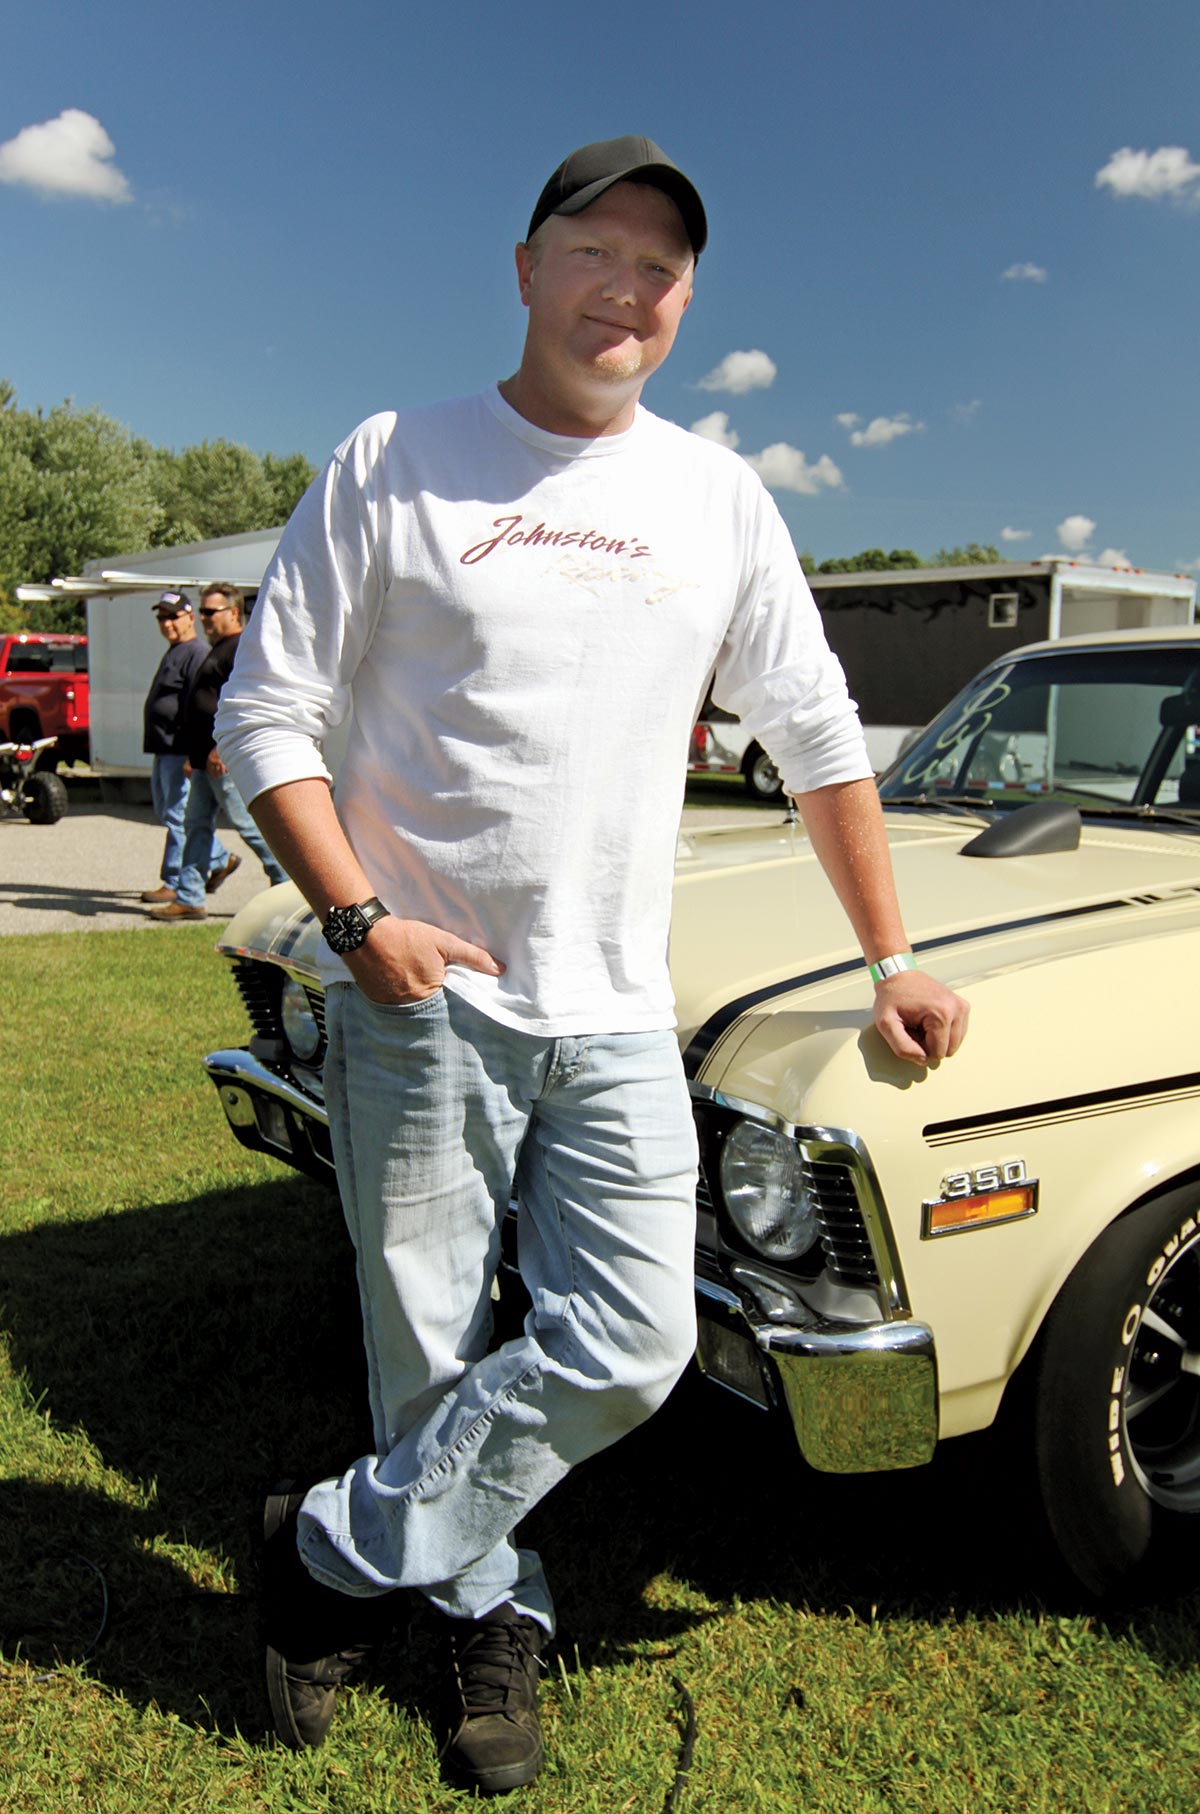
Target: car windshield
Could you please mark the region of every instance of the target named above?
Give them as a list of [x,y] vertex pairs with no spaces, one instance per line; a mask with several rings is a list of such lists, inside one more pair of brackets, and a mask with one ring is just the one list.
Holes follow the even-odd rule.
[[1200,813],[1200,648],[1142,646],[1130,649],[1104,648],[1030,656],[986,673],[961,693],[887,772],[879,785],[884,804],[956,798],[1004,809],[1051,798],[1097,812],[1127,809]]

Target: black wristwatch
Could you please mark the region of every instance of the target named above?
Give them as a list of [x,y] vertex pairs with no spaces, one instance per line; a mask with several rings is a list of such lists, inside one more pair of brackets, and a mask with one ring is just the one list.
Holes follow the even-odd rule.
[[331,906],[323,926],[323,936],[330,950],[337,955],[344,955],[358,949],[364,942],[372,926],[390,912],[377,897],[371,897],[365,901],[342,908]]

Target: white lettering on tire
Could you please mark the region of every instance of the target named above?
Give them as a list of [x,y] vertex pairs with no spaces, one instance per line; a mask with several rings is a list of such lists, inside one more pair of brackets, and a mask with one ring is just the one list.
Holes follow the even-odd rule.
[[[1121,1452],[1121,1415],[1125,1368],[1117,1367],[1113,1372],[1108,1409],[1106,1439],[1114,1485],[1119,1488],[1125,1480],[1125,1470]],[[1198,1230],[1195,1216],[1187,1216],[1177,1233],[1169,1237],[1147,1272],[1145,1284],[1152,1288],[1181,1247]],[[1141,1302],[1135,1302],[1128,1310],[1122,1323],[1120,1339],[1123,1347],[1129,1348],[1138,1332],[1143,1312]]]

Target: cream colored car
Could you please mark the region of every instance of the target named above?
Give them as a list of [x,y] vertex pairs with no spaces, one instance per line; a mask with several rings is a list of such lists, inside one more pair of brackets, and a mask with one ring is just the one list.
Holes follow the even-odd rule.
[[[1021,1410],[1050,1527],[1071,1569],[1095,1593],[1135,1590],[1200,1534],[1200,745],[1200,630],[1078,638],[1026,648],[985,670],[880,782],[908,929],[922,964],[970,999],[971,1034],[955,1059],[921,1071],[892,1058],[870,1024],[870,986],[844,919],[799,825],[786,819],[683,836],[678,863],[671,961],[702,1149],[696,1272],[700,1364],[709,1378],[790,1421],[807,1460],[839,1473],[909,1466],[929,1459],[938,1441],[989,1426],[1010,1392]],[[288,886],[266,892],[233,920],[222,944],[255,1029],[247,1049],[214,1052],[206,1062],[236,1136],[314,1173],[329,1174],[315,924],[297,893]]]

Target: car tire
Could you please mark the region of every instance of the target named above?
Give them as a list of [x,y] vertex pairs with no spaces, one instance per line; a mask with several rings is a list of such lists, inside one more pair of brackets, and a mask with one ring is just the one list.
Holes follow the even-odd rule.
[[68,798],[66,786],[58,775],[36,770],[26,778],[22,792],[22,809],[30,822],[36,824],[53,824],[60,820],[68,810]]
[[1200,1510],[1200,1370],[1200,1313],[1200,1193],[1192,1186],[1150,1202],[1111,1225],[1080,1261],[1060,1294],[1041,1333],[1034,1408],[1036,1463],[1042,1501],[1055,1542],[1072,1572],[1091,1594],[1110,1599],[1142,1597],[1169,1579],[1174,1589],[1195,1566]]
[[784,791],[779,772],[773,761],[757,743],[751,743],[743,759],[743,774],[747,789],[754,799],[770,803],[776,803],[782,800]]

